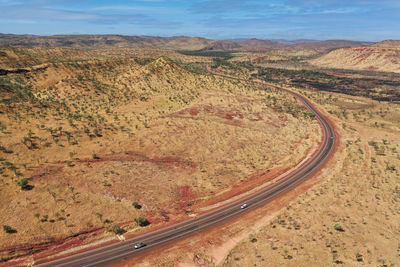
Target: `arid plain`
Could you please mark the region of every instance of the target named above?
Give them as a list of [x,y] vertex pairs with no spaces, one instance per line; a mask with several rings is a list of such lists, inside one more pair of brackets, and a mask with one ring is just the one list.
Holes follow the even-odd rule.
[[[234,42],[182,37],[174,39],[127,39],[109,35],[109,41],[91,36],[39,39],[2,35],[0,39],[0,105],[1,213],[0,251],[3,264],[26,264],[37,258],[74,252],[78,249],[129,237],[197,216],[232,198],[270,181],[311,155],[322,139],[319,124],[300,102],[271,85],[279,85],[304,95],[334,123],[338,137],[335,154],[320,171],[295,190],[240,218],[179,242],[148,257],[133,258],[119,265],[142,265],[247,266],[284,265],[297,266],[312,262],[316,265],[334,264],[386,266],[398,264],[400,255],[399,151],[400,109],[399,43],[395,41],[372,43],[333,41],[292,44],[261,40]],[[93,41],[89,47],[85,39]]]

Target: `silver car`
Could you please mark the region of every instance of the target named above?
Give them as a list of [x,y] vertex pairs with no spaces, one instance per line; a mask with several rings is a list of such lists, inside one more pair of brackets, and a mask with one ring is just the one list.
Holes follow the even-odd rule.
[[146,244],[142,242],[138,242],[140,243],[135,244],[134,248],[137,249],[141,248],[145,246],[146,246]]
[[244,209],[248,207],[248,206],[245,202],[242,206],[241,204],[241,209]]

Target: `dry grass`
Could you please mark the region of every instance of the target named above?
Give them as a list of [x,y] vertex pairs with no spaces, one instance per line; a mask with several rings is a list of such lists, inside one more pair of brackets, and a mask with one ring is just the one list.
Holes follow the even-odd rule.
[[332,173],[329,178],[292,202],[279,215],[236,246],[220,266],[263,266],[267,265],[304,266],[324,266],[337,264],[379,266],[395,266],[399,263],[400,249],[399,245],[400,227],[399,154],[400,108],[396,105],[375,102],[367,99],[348,96],[306,92],[304,93],[330,113],[341,127],[342,147],[335,158],[336,162],[329,167]]
[[333,51],[319,58],[311,60],[308,62],[319,67],[323,67],[345,69],[361,70],[382,71],[400,73],[400,49],[398,48],[365,47],[360,47],[356,48],[344,48]]
[[[308,118],[303,107],[293,98],[273,89],[255,88],[250,84],[190,73],[167,58],[163,57],[156,60],[114,59],[103,61],[95,60],[80,62],[51,63],[46,68],[19,74],[7,74],[2,81],[8,89],[2,93],[3,102],[0,106],[1,136],[1,186],[0,225],[11,225],[18,233],[10,234],[0,231],[0,245],[3,259],[36,250],[29,245],[50,244],[57,240],[84,232],[91,232],[117,223],[133,233],[142,229],[133,221],[138,216],[146,217],[154,225],[185,218],[187,214],[207,205],[212,196],[219,195],[242,183],[250,181],[267,170],[287,168],[299,162],[318,139],[318,125]],[[84,237],[73,245],[79,245],[111,234],[100,231]],[[28,180],[32,190],[22,190],[15,183],[24,178]],[[132,201],[137,201],[144,207],[139,210],[132,206]],[[27,246],[16,251],[11,248],[21,245]]]
[[252,65],[256,67],[273,68],[291,70],[308,70],[316,68],[306,62],[306,61],[310,59],[321,55],[323,53],[313,49],[294,50],[288,49],[273,49],[267,52],[259,52],[255,53],[249,52],[242,52],[233,54],[235,57],[230,60],[232,62],[244,62]]
[[76,62],[94,61],[95,60],[100,61],[135,58],[152,59],[165,56],[173,60],[180,61],[188,63],[193,62],[211,62],[211,57],[187,56],[171,50],[150,49],[128,48],[123,48],[97,49],[89,50],[74,48],[61,48],[63,47],[49,49],[37,48],[30,49],[24,48],[0,47],[0,68],[3,69],[10,70],[18,68],[28,68],[28,69],[37,65],[53,63]]

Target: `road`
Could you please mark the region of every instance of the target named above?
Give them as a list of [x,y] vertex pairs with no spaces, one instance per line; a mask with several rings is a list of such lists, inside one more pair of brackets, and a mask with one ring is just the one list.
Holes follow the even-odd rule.
[[[111,263],[127,258],[143,254],[153,249],[160,247],[173,240],[196,233],[205,228],[221,222],[238,216],[242,213],[248,211],[266,203],[274,197],[292,188],[311,175],[324,163],[333,150],[335,139],[333,127],[325,117],[316,109],[312,105],[307,99],[296,93],[283,88],[276,87],[296,97],[313,113],[320,124],[323,132],[323,139],[320,148],[313,158],[308,161],[303,165],[295,169],[284,178],[272,185],[238,201],[233,202],[218,209],[208,213],[169,227],[131,239],[100,248],[39,265],[40,266],[64,267],[65,266],[106,266]],[[146,246],[137,250],[134,249],[134,245],[139,242],[144,242]],[[245,202],[249,207],[243,210],[239,207]]]

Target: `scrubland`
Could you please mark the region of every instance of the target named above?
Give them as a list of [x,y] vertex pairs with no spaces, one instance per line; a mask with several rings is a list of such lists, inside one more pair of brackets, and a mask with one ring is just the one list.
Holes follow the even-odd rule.
[[14,71],[20,69],[25,69],[29,72],[30,68],[36,69],[45,67],[52,63],[70,63],[74,62],[79,63],[94,61],[101,62],[106,60],[121,59],[155,59],[164,56],[176,61],[188,63],[193,62],[210,62],[211,58],[196,56],[189,56],[170,50],[128,48],[111,48],[107,49],[101,48],[89,50],[74,48],[58,47],[49,49],[41,48],[31,48],[33,49],[10,47],[0,47],[0,69],[8,71]]
[[[325,167],[296,189],[264,206],[238,218],[156,252],[149,258],[132,259],[120,265],[167,266],[184,265],[207,266],[305,266],[346,265],[397,266],[400,256],[400,202],[399,152],[400,138],[399,77],[396,73],[375,71],[398,71],[397,42],[385,42],[374,46],[346,48],[328,52],[336,43],[325,42],[263,51],[179,51],[152,49],[98,47],[94,49],[58,48],[47,49],[0,48],[0,226],[0,256],[5,264],[30,261],[29,254],[38,257],[67,252],[94,242],[99,243],[137,234],[193,217],[214,207],[225,200],[241,194],[269,181],[294,166],[314,150],[321,138],[318,124],[297,100],[287,94],[267,86],[272,83],[296,90],[308,98],[335,123],[338,136],[336,152]],[[328,63],[344,54],[345,58],[335,65]]]
[[312,64],[320,67],[324,67],[344,69],[363,70],[382,71],[400,73],[399,61],[400,55],[400,47],[358,47],[356,48],[346,48],[338,49],[320,57],[309,61]]
[[[337,137],[335,153],[326,165],[316,174],[295,189],[263,206],[242,215],[236,219],[176,243],[153,253],[146,257],[139,257],[120,262],[113,266],[300,266],[334,266],[338,265],[357,266],[398,266],[400,256],[400,190],[399,154],[400,138],[400,108],[397,103],[375,100],[375,96],[361,91],[369,89],[362,86],[355,86],[358,91],[353,94],[369,95],[369,97],[351,95],[351,89],[344,90],[340,93],[319,91],[315,88],[304,89],[309,80],[320,81],[308,72],[296,74],[303,78],[303,86],[296,88],[287,84],[283,86],[305,95],[329,118],[336,127]],[[352,72],[347,75],[352,78],[354,84],[362,84],[362,79],[370,79],[362,72]],[[370,78],[386,80],[390,73],[366,73]],[[225,64],[213,70],[217,71],[222,70],[223,75],[236,72]],[[272,77],[258,72],[257,79]],[[377,91],[382,87],[376,85]]]
[[198,58],[165,51],[166,56],[176,55],[175,61],[160,55],[161,51],[150,50],[137,57],[131,49],[123,50],[132,57],[122,57],[115,51],[105,51],[104,58],[99,51],[83,51],[81,55],[70,50],[11,49],[6,51],[1,62],[3,73],[0,77],[1,95],[0,111],[1,133],[0,225],[7,226],[0,234],[0,253],[3,261],[22,255],[43,252],[52,247],[53,253],[106,238],[114,238],[115,234],[135,234],[165,224],[185,219],[214,203],[213,197],[228,198],[268,179],[268,172],[282,172],[300,162],[319,140],[319,128],[316,122],[297,100],[277,90],[243,81],[233,81],[211,75],[196,74],[188,70],[192,61],[208,62],[209,58]]
[[377,266],[397,266],[400,258],[400,190],[399,156],[400,134],[400,107],[396,104],[374,101],[370,99],[329,93],[304,91],[302,92],[329,114],[339,127],[340,138],[340,147],[327,168],[331,173],[317,185],[287,205],[285,209],[259,229],[239,243],[226,257],[220,266],[275,266],[279,265],[292,266],[316,266],[339,265],[356,266],[360,265]]

